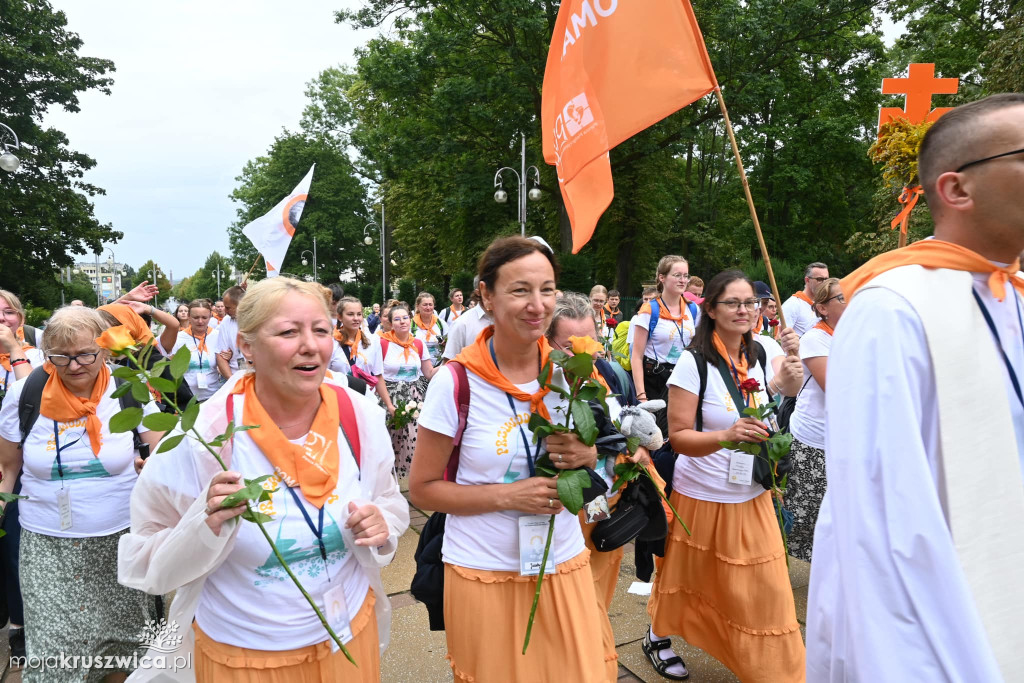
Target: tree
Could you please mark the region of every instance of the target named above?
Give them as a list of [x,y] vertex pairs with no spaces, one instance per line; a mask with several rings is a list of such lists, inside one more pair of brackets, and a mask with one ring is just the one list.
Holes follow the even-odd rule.
[[68,30],[65,13],[54,10],[47,0],[6,0],[0,11],[0,120],[16,131],[23,145],[16,152],[23,165],[16,173],[0,172],[0,216],[4,217],[4,239],[0,241],[0,286],[20,293],[24,299],[51,308],[60,304],[60,289],[56,275],[59,268],[74,265],[74,254],[95,253],[104,242],[116,242],[123,234],[96,220],[90,198],[103,193],[103,189],[82,180],[84,172],[95,166],[93,158],[69,148],[67,137],[60,131],[43,125],[43,118],[52,105],[76,113],[79,109],[79,93],[94,89],[109,94],[114,64],[108,60],[80,56],[83,40]]
[[1024,0],[1016,0],[1011,6],[1009,13],[1010,17],[1006,20],[1003,30],[987,47],[980,57],[986,65],[985,76],[985,89],[988,94],[1007,92],[1024,92],[1024,70],[1020,67],[1024,61]]
[[[214,251],[194,274],[184,279],[174,291],[175,297],[185,301],[204,298],[216,301],[219,297],[215,272],[218,267],[226,274],[229,270],[227,258]],[[234,284],[221,276],[221,292]]]
[[[138,282],[136,284],[146,281],[159,287],[159,298],[165,298],[170,294],[172,287],[171,283],[167,278],[163,268],[158,267],[152,260],[149,260],[136,270]],[[149,273],[158,272],[158,277],[154,281]]]

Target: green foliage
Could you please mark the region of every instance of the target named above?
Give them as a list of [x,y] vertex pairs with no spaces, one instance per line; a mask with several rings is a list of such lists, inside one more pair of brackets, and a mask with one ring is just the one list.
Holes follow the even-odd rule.
[[105,191],[82,179],[84,173],[95,166],[95,159],[71,149],[63,132],[44,125],[45,114],[54,106],[77,113],[80,94],[94,89],[109,95],[112,80],[106,75],[115,69],[112,61],[81,56],[82,40],[68,29],[66,17],[46,0],[8,0],[0,10],[0,120],[14,130],[22,144],[15,152],[22,164],[17,173],[0,172],[0,212],[4,233],[0,245],[0,287],[19,293],[23,303],[53,309],[60,304],[61,289],[57,275],[60,268],[73,265],[76,255],[86,255],[123,236],[96,219],[91,198]]
[[25,306],[25,323],[32,326],[39,327],[53,314],[51,310],[35,306],[30,304]]
[[[463,294],[463,304],[467,305],[470,296],[474,289],[473,284],[475,273],[467,271],[459,271],[452,276],[450,285],[450,289],[460,289]],[[448,292],[445,292],[446,300]]]
[[405,302],[411,307],[415,307],[415,300],[417,293],[415,283],[412,279],[404,278],[399,280],[398,285],[398,300]]
[[590,289],[595,283],[593,265],[593,257],[591,253],[572,254],[568,253],[560,256],[561,273],[558,284],[560,289],[589,295]]
[[1024,36],[1024,2],[1018,0],[1010,7],[1010,17],[1006,20],[1002,31],[990,42],[981,55],[981,60],[985,67],[985,78],[984,87],[987,94],[1006,92],[1024,92]]
[[[171,292],[172,286],[170,281],[167,277],[167,271],[166,267],[161,266],[150,259],[143,264],[136,272],[138,281],[140,283],[145,280],[151,284],[155,284],[159,288],[159,292],[158,296],[162,299],[167,297]],[[155,281],[150,273],[158,273]]]
[[230,260],[214,251],[194,274],[183,279],[174,290],[175,297],[186,302],[198,299],[207,298],[215,302],[219,297],[217,278],[215,273],[218,268],[222,273],[220,280],[220,292],[235,284],[228,277],[230,270]]

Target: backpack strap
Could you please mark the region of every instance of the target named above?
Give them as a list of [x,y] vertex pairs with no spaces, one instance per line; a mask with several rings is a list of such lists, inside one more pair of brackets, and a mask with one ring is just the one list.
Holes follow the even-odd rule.
[[23,331],[26,342],[32,346],[38,348],[38,344],[39,336],[37,328],[29,325],[22,325]]
[[695,419],[695,431],[702,431],[703,423],[703,418],[702,413],[704,397],[707,386],[707,362],[699,352],[692,348],[686,349],[694,356],[698,371],[699,381],[698,400]]
[[50,376],[42,366],[33,369],[26,381],[21,394],[18,407],[19,425],[21,436],[19,448],[23,447],[28,435],[36,421],[39,415],[42,391]]
[[691,314],[691,318],[696,326],[696,320],[698,313],[698,308],[695,302],[691,301],[687,303],[687,307]]
[[388,339],[381,338],[380,343],[382,351],[382,355],[381,359],[383,364],[384,359],[386,359],[390,342]]
[[453,380],[453,393],[458,415],[458,425],[453,440],[453,449],[446,467],[444,480],[454,482],[458,469],[461,447],[461,441],[467,422],[470,400],[470,389],[467,371],[464,365],[457,361],[450,361],[446,365],[450,370]]
[[418,338],[413,338],[414,345],[418,352],[418,356],[417,360],[421,359],[423,355],[424,351],[423,341]]

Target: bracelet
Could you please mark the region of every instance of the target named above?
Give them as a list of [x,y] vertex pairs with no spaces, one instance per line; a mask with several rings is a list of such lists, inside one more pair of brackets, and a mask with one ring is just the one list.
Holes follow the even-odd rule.
[[20,364],[27,363],[31,362],[26,358],[22,358],[20,359],[14,360],[10,362],[10,364],[12,368]]
[[636,395],[638,399],[642,397],[645,398],[647,397],[646,392],[642,392]]

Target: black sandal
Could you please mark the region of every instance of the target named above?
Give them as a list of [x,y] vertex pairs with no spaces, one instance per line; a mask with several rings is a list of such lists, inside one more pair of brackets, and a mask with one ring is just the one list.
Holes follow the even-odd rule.
[[685,668],[685,662],[677,655],[664,660],[660,659],[659,651],[666,649],[671,649],[671,640],[667,638],[659,640],[651,640],[650,635],[650,630],[647,631],[642,642],[642,648],[645,655],[658,674],[665,678],[672,680],[686,680],[689,676],[688,670],[682,675],[673,674],[668,672],[668,668],[676,664],[681,664]]

